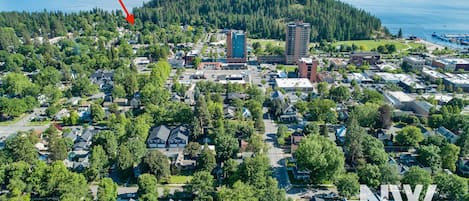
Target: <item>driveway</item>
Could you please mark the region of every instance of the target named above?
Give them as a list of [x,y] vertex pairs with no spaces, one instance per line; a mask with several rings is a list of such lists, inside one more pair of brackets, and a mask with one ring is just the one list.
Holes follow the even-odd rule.
[[[277,126],[273,120],[269,118],[269,115],[265,115],[264,121],[265,127],[265,132],[264,139],[269,148],[268,152],[267,154],[270,160],[273,170],[273,174],[275,178],[276,178],[278,182],[279,188],[283,188],[288,189],[291,185],[285,165],[285,160],[291,156],[290,154],[286,154],[283,149],[278,146],[276,138]],[[263,112],[266,113],[268,112],[268,108],[263,108]]]

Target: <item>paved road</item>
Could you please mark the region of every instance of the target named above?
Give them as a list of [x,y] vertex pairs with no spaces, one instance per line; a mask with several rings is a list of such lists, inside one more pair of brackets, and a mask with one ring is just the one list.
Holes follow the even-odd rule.
[[7,126],[0,126],[0,137],[5,137],[18,132],[21,131],[37,130],[42,131],[48,128],[49,126],[50,125],[34,126],[28,126],[29,121],[30,123],[31,118],[35,116],[44,112],[46,108],[36,108],[32,113],[25,115],[22,119],[15,123]]
[[[270,160],[271,164],[274,171],[274,175],[278,182],[279,187],[288,189],[291,185],[285,165],[285,160],[292,155],[286,154],[283,149],[278,146],[276,138],[277,126],[274,121],[269,118],[264,118],[264,122],[266,130],[264,137],[266,143],[269,147],[268,156]],[[269,111],[266,107],[263,110],[265,114]]]

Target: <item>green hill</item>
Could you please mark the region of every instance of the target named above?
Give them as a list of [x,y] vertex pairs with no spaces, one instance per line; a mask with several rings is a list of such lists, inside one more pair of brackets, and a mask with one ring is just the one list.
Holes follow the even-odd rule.
[[284,24],[289,21],[301,20],[305,22],[309,22],[313,26],[311,39],[315,41],[323,40],[349,40],[370,39],[374,31],[380,30],[381,24],[379,19],[362,10],[355,8],[348,4],[335,0],[218,0],[152,0],[144,5],[144,7],[135,9],[134,11],[137,18],[143,21],[151,21],[158,24],[163,25],[178,23],[193,25],[208,25],[214,28],[227,28],[247,30],[252,38],[262,38],[283,39],[285,33]]

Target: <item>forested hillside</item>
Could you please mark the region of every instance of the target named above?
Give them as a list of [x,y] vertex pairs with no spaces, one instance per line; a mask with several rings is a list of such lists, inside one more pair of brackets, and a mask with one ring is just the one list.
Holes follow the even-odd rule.
[[284,26],[285,22],[297,20],[302,20],[313,25],[312,35],[311,39],[316,41],[324,39],[331,40],[369,39],[372,35],[372,31],[381,29],[381,23],[379,19],[362,10],[357,9],[349,5],[336,0],[225,0],[217,0],[213,1],[201,0],[193,0],[189,1],[185,0],[152,0],[143,7],[135,10],[136,18],[145,21],[152,21],[161,25],[177,23],[196,25],[209,25],[215,28],[231,28],[245,30],[249,31],[251,37],[258,38],[270,38],[279,39],[284,38],[285,31]]

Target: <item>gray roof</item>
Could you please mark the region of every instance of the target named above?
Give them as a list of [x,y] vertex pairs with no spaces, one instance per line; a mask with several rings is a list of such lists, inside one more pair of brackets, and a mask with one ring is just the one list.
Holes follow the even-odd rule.
[[174,129],[170,132],[170,137],[169,135],[168,141],[174,140],[178,138],[185,141],[187,144],[188,140],[188,137],[190,133],[189,129],[187,127],[183,126],[180,126]]
[[433,106],[432,104],[426,101],[415,101],[414,103],[426,111],[430,111]]
[[101,70],[98,70],[90,76],[92,79],[96,79],[100,80],[98,79],[109,78],[107,79],[111,78],[112,79],[114,75],[114,71],[112,70],[108,71],[110,70],[105,70],[99,69]]
[[77,134],[73,131],[66,133],[63,134],[64,139],[65,138],[68,138],[72,140],[73,142],[78,138]]
[[151,130],[149,135],[148,140],[155,140],[159,139],[165,142],[166,142],[171,132],[165,125],[161,125],[161,126],[156,127]]
[[284,96],[283,93],[277,90],[278,91],[274,91],[272,94],[271,98],[274,99],[278,98],[279,99],[284,100]]
[[74,151],[85,150],[88,148],[88,143],[86,142],[81,141],[76,143],[75,143],[73,147],[73,149]]
[[228,100],[241,99],[247,99],[248,97],[248,95],[243,93],[228,93],[227,98]]
[[81,140],[84,141],[90,141],[96,132],[95,132],[94,128],[90,127],[86,129],[85,129],[82,135],[81,136]]

